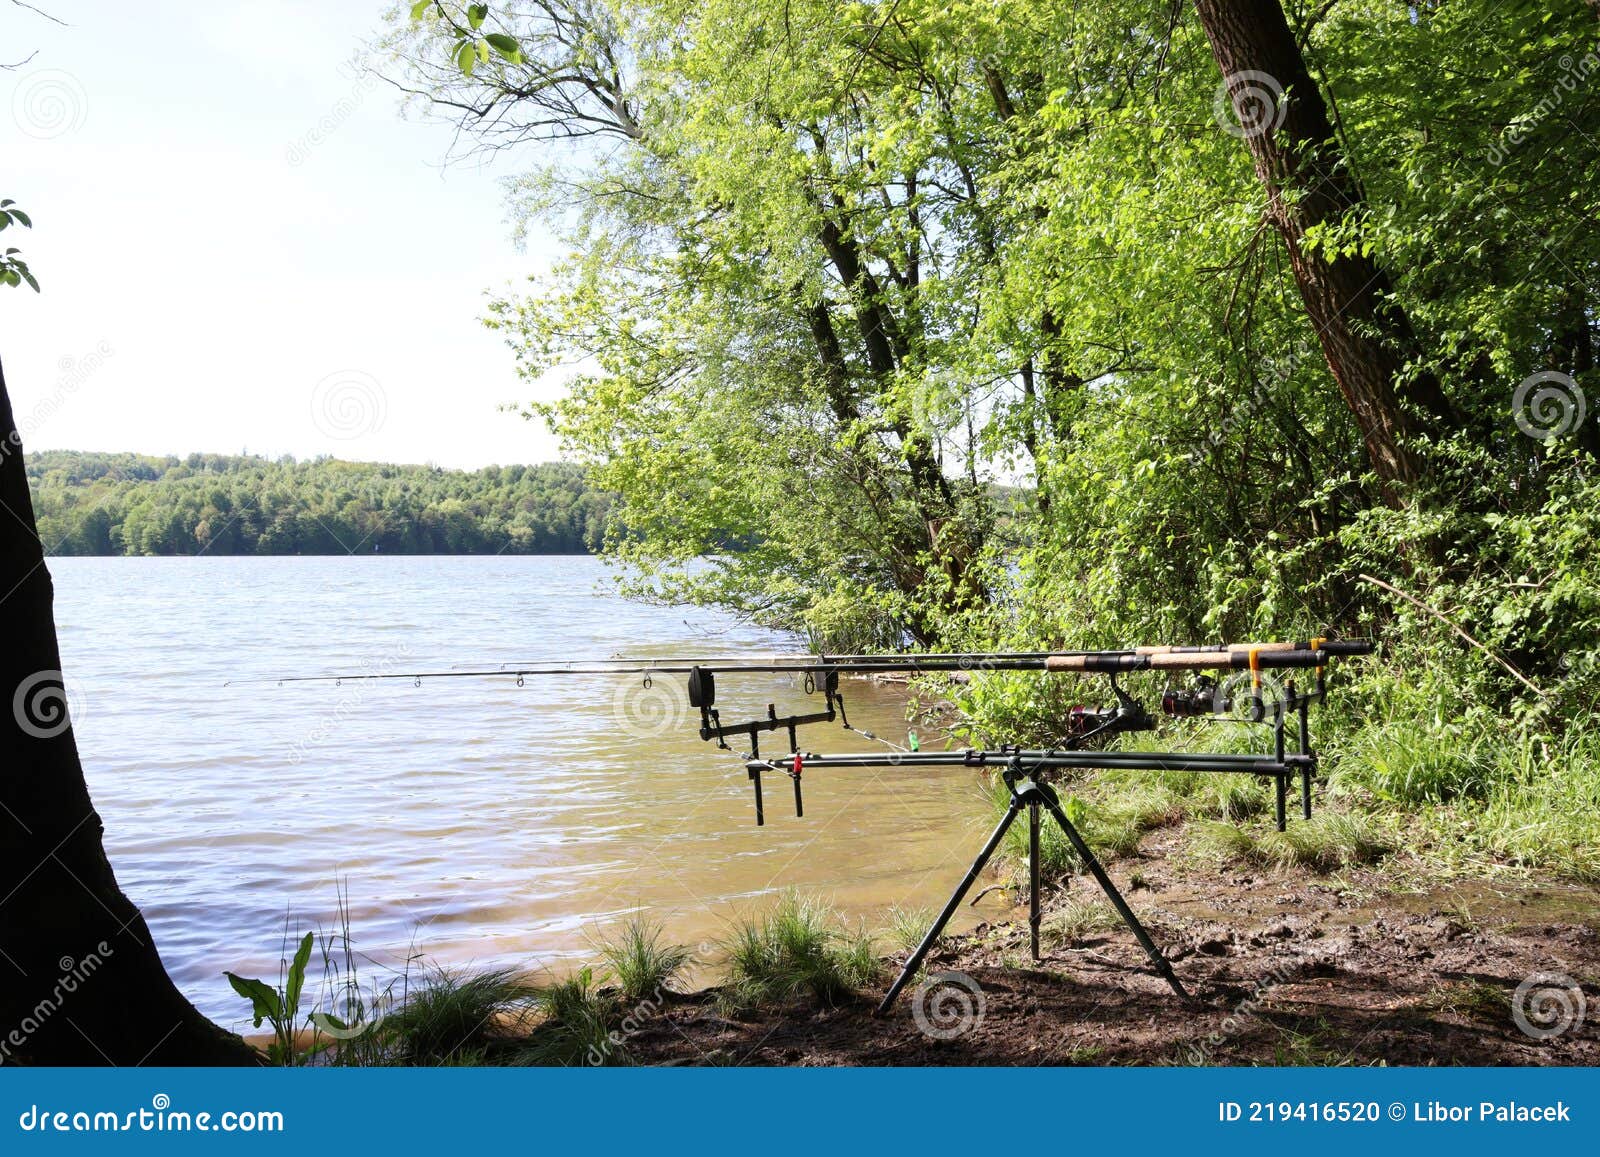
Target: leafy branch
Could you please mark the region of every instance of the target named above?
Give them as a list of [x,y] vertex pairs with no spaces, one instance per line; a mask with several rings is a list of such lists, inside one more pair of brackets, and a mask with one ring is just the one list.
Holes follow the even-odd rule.
[[[25,261],[18,255],[20,250],[15,247],[8,247],[0,255],[0,282],[10,286],[18,286],[25,282],[38,293],[40,286]],[[32,228],[31,219],[27,213],[15,207],[15,202],[8,198],[0,201],[0,233],[14,224],[27,228]]]
[[413,22],[419,21],[433,8],[455,37],[456,47],[451,55],[457,66],[465,76],[471,77],[478,64],[490,63],[492,53],[497,54],[510,64],[522,64],[523,56],[517,38],[503,32],[483,32],[482,28],[488,17],[489,9],[488,4],[469,4],[465,10],[466,26],[461,25],[439,0],[418,0],[412,6],[410,15]]

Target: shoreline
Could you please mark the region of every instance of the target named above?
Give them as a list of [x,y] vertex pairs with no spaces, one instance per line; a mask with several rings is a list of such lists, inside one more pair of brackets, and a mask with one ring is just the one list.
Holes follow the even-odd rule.
[[[909,1065],[1600,1065],[1600,1028],[1583,1010],[1600,1008],[1600,889],[1527,875],[1461,877],[1429,890],[1425,862],[1401,855],[1382,867],[1325,875],[1300,867],[1201,866],[1183,853],[1181,833],[1166,830],[1107,867],[1193,997],[1187,1005],[1174,996],[1087,879],[1047,887],[1041,961],[1030,961],[1026,905],[1002,904],[970,932],[944,937],[886,1017],[872,1014],[908,950],[883,955],[876,980],[825,1000],[810,996],[750,1004],[732,1000],[729,983],[704,983],[727,963],[706,959],[630,1003],[595,966],[578,966],[558,983],[610,1012],[586,1048],[539,1054],[540,1040],[562,1030],[548,1018],[501,1023],[488,1037],[498,1048],[545,1058],[511,1063],[806,1066]],[[1542,1023],[1540,1000],[1578,1005],[1577,1019],[1564,1027]]]
[[1082,912],[1094,885],[1078,880],[1050,897],[1042,961],[1030,962],[1025,905],[965,935],[945,937],[886,1018],[871,1016],[881,988],[831,1008],[812,1002],[743,1015],[720,1008],[715,988],[678,996],[625,1042],[639,1063],[797,1065],[1393,1065],[1592,1065],[1600,1063],[1600,1026],[1584,1018],[1542,1039],[1519,1027],[1515,1009],[1537,1034],[1537,992],[1518,993],[1526,980],[1559,973],[1580,988],[1589,1011],[1600,1003],[1600,890],[1540,880],[1462,880],[1432,893],[1392,891],[1393,872],[1320,877],[1301,869],[1188,872],[1171,860],[1140,857],[1111,864],[1110,872],[1168,956],[1196,1004],[1183,1005],[1154,973],[1126,929]]

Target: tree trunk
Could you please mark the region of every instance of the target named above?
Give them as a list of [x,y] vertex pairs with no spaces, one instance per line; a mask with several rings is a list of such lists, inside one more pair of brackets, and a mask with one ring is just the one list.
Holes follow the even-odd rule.
[[1272,221],[1285,240],[1293,273],[1331,371],[1362,432],[1370,462],[1392,502],[1397,500],[1392,484],[1416,481],[1425,465],[1411,439],[1455,420],[1436,376],[1406,369],[1418,361],[1419,345],[1406,313],[1393,302],[1393,286],[1386,272],[1368,257],[1357,254],[1333,258],[1307,250],[1304,237],[1312,226],[1336,223],[1361,204],[1362,196],[1335,137],[1324,102],[1286,20],[1280,0],[1195,0],[1195,7],[1226,84],[1257,174],[1268,194]]
[[0,375],[0,598],[0,698],[0,741],[6,753],[0,785],[0,1062],[98,1065],[255,1064],[255,1051],[202,1016],[177,990],[166,973],[139,910],[121,893],[103,849],[103,825],[89,797],[66,707],[53,614],[53,589],[36,529],[17,426],[0,370]]

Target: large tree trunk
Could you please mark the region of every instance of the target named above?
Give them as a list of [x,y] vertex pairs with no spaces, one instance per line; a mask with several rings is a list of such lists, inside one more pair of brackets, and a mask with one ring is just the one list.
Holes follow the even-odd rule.
[[139,910],[121,893],[102,846],[103,825],[90,800],[66,709],[53,613],[53,591],[36,528],[16,423],[0,370],[0,604],[0,738],[5,755],[0,778],[0,1062],[43,1064],[250,1064],[256,1052],[203,1017],[178,991],[166,973]]
[[1268,193],[1272,220],[1286,242],[1292,270],[1329,367],[1361,429],[1371,465],[1384,484],[1407,483],[1420,477],[1424,462],[1411,440],[1433,426],[1453,423],[1452,411],[1435,376],[1405,369],[1418,355],[1418,341],[1406,315],[1393,301],[1393,286],[1386,272],[1371,259],[1358,254],[1333,258],[1308,251],[1304,239],[1310,227],[1338,221],[1362,201],[1334,134],[1322,96],[1287,23],[1280,0],[1194,0],[1200,21],[1229,89],[1257,174]]

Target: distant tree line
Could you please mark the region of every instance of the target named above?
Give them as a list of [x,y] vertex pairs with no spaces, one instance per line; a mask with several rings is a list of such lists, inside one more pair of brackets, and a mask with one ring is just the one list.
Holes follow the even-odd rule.
[[59,555],[190,555],[395,553],[400,554],[586,553],[599,548],[610,499],[587,483],[583,468],[563,463],[488,467],[475,471],[314,459],[192,454],[184,458],[49,450],[29,456],[26,467],[45,551]]

